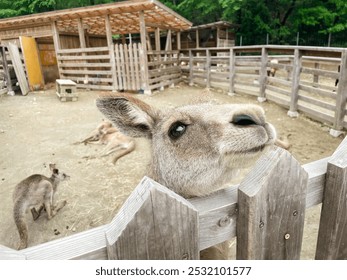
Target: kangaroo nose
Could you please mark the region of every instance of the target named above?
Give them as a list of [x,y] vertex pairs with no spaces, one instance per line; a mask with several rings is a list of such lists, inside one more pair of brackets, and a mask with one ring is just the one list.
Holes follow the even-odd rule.
[[241,115],[235,115],[233,118],[231,123],[232,123],[239,126],[244,126],[257,125],[257,123],[251,116],[243,114],[239,114]]

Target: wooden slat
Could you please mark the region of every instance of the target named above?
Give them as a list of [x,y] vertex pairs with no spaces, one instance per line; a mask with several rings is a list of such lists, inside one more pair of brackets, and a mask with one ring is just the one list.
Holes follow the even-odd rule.
[[96,52],[106,52],[108,51],[108,47],[96,47],[94,48],[86,48],[68,49],[62,49],[56,52],[59,54],[64,54],[79,53]]
[[137,259],[143,260],[148,259],[199,259],[198,238],[198,213],[190,203],[168,189],[148,178],[144,178],[139,185],[123,205],[116,217],[109,225],[106,231],[108,259],[116,259],[120,260]]
[[27,95],[30,91],[27,79],[24,71],[24,67],[22,62],[18,48],[15,44],[9,43],[8,48],[11,59],[19,84],[22,94],[23,95]]
[[303,67],[302,69],[302,73],[312,74],[320,76],[329,77],[335,79],[339,78],[339,73],[337,72],[330,71],[318,69],[309,68]]
[[331,124],[333,124],[334,120],[333,116],[329,115],[326,113],[308,106],[303,104],[298,104],[298,109],[303,112],[310,117],[315,120],[320,121],[324,123],[327,122]]
[[347,259],[347,177],[347,138],[345,138],[330,159],[328,163],[326,183],[320,222],[316,255],[316,259]]
[[108,70],[109,71],[105,70],[82,70],[76,69],[74,70],[61,70],[60,72],[64,74],[71,74],[75,75],[84,74],[89,74],[108,75],[112,75],[112,71]]
[[303,84],[300,84],[303,82],[301,81],[299,86],[299,90],[300,89],[304,91],[308,91],[307,92],[320,95],[324,97],[328,97],[334,99],[336,99],[336,93],[314,87]]
[[314,98],[307,96],[301,95],[300,93],[299,98],[299,100],[301,100],[310,104],[316,105],[316,106],[327,109],[333,111],[335,111],[336,106],[333,104],[318,100]]
[[139,49],[141,48],[141,44],[135,44],[133,45],[134,51],[134,57],[135,71],[136,89],[136,90],[140,90],[141,86],[141,79],[139,63]]
[[300,80],[300,75],[302,67],[302,53],[299,49],[295,49],[294,53],[293,70],[292,86],[291,90],[290,109],[290,113],[294,115],[297,111],[298,107],[298,96]]
[[83,88],[99,90],[112,90],[113,88],[113,86],[109,85],[110,86],[104,85],[96,85],[86,84],[80,83],[82,84],[76,84],[77,88]]
[[295,159],[286,151],[280,148],[275,148],[257,162],[255,166],[240,185],[238,194],[239,212],[237,227],[237,259],[299,259],[300,255],[303,232],[305,212],[306,194],[308,175]]
[[93,63],[84,63],[68,62],[62,63],[60,63],[60,67],[71,68],[85,67],[92,68],[106,67],[109,68],[111,67],[111,64],[107,62]]
[[59,60],[57,61],[72,60],[109,60],[110,58],[110,56],[108,55],[93,55],[69,56],[64,56],[58,55],[57,59]]

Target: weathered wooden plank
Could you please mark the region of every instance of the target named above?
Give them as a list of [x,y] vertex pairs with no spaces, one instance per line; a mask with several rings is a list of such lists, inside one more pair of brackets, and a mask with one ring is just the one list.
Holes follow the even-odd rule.
[[8,94],[13,95],[14,93],[12,86],[10,71],[9,70],[7,58],[5,46],[1,46],[0,49],[0,53],[2,57],[2,63],[3,71],[5,76],[7,91],[8,89]]
[[99,90],[113,90],[113,86],[111,85],[100,85],[84,84],[76,84],[77,88],[83,88]]
[[278,87],[270,85],[266,85],[266,89],[279,94],[287,96],[290,96],[290,92],[288,90]]
[[331,157],[328,163],[326,181],[320,222],[318,238],[316,254],[316,259],[347,259],[347,138],[345,138]]
[[139,49],[140,57],[140,62],[141,82],[141,88],[144,92],[146,94],[151,94],[149,87],[148,80],[148,59],[146,43],[146,29],[144,15],[144,11],[139,11],[140,30],[141,48]]
[[298,109],[303,112],[308,116],[315,120],[323,122],[327,122],[331,124],[333,124],[334,118],[332,115],[327,114],[327,113],[320,110],[314,109],[314,108],[309,106],[302,103],[299,103],[298,105]]
[[[112,78],[108,78],[94,77],[90,77],[89,75],[88,80],[89,82],[96,83],[112,83]],[[78,83],[80,82],[84,83],[85,79],[84,77],[80,76],[74,76],[68,75],[68,78],[73,81]]]
[[[336,98],[336,93],[330,92],[332,91],[325,90],[315,87],[310,86],[305,84],[300,84],[299,87],[300,90],[306,91],[310,93],[318,94],[324,97],[327,97],[331,98],[335,100]],[[316,83],[312,83],[311,85],[317,85]]]
[[136,90],[140,90],[141,86],[141,78],[139,60],[139,49],[141,48],[141,44],[135,44],[133,45],[134,49],[134,56],[135,72],[136,86]]
[[24,254],[27,260],[55,260],[78,259],[107,259],[105,231],[105,226],[101,226],[96,228],[79,233],[66,237],[21,250],[20,253]]
[[334,122],[333,126],[334,130],[342,130],[343,128],[343,124],[346,110],[347,98],[347,52],[346,50],[342,52],[341,59],[340,72],[338,88],[337,90],[336,107]]
[[126,82],[127,86],[126,89],[129,90],[131,89],[131,80],[129,66],[129,55],[127,43],[123,45],[124,51],[124,64],[125,68]]
[[92,63],[86,63],[68,62],[64,62],[59,65],[63,68],[76,68],[80,67],[95,68],[99,68],[101,67],[110,68],[111,66],[112,65],[108,62]]
[[119,89],[123,90],[124,88],[122,77],[122,67],[120,55],[120,46],[119,44],[115,44],[115,56],[116,66],[116,70],[117,76],[116,74],[117,80],[118,89]]
[[57,58],[58,61],[73,60],[108,60],[110,59],[110,55],[88,55],[70,56],[66,56],[58,55]]
[[336,107],[334,104],[325,102],[311,97],[302,95],[300,93],[299,98],[299,100],[301,100],[310,104],[316,105],[316,106],[327,109],[333,111],[335,111]]
[[148,178],[144,178],[139,185],[126,201],[115,218],[109,225],[106,231],[107,244],[107,248],[109,259],[199,259],[198,240],[198,213],[190,203],[181,197],[171,191]]
[[300,76],[302,65],[302,53],[299,49],[295,49],[294,53],[293,70],[292,84],[291,95],[290,109],[288,113],[291,116],[297,116],[298,100],[299,88],[300,80]]
[[27,79],[24,71],[24,67],[21,59],[18,47],[14,44],[13,43],[9,43],[8,48],[9,52],[12,62],[19,84],[22,94],[23,95],[27,95],[30,91]]
[[283,96],[275,95],[274,96],[273,92],[269,92],[267,89],[266,93],[267,99],[274,102],[279,105],[280,105],[285,108],[289,108],[290,104],[290,100],[286,98],[282,95]]
[[76,54],[80,53],[95,52],[106,52],[108,51],[108,47],[96,47],[92,48],[86,48],[68,49],[62,49],[57,51],[58,54],[72,54],[70,53]]
[[339,77],[339,73],[338,72],[328,71],[329,70],[316,69],[303,67],[302,69],[302,73],[311,74],[321,76],[327,77],[335,79]]
[[308,174],[290,154],[290,153],[280,148],[275,147],[260,159],[250,173],[241,183],[239,188],[238,197],[239,213],[237,225],[237,259],[299,259],[303,234],[306,197],[306,190],[308,179]]
[[108,70],[88,70],[90,69],[83,70],[77,69],[74,69],[70,70],[61,70],[61,73],[66,74],[72,74],[76,75],[83,74],[89,74],[108,75],[112,75],[112,71]]
[[133,48],[133,44],[129,44],[129,59],[130,83],[131,84],[130,89],[132,90],[136,90],[135,81],[135,70],[134,63],[133,52],[134,52]]
[[265,101],[266,100],[265,93],[267,81],[267,69],[268,53],[266,47],[262,48],[261,63],[259,77],[259,96],[258,100],[261,102]]
[[108,50],[109,57],[111,65],[112,79],[113,79],[112,88],[113,86],[112,90],[115,91],[118,89],[118,85],[116,75],[115,55],[114,50],[114,45],[112,37],[112,28],[110,20],[110,15],[106,14],[108,15],[105,15],[105,22],[106,34]]

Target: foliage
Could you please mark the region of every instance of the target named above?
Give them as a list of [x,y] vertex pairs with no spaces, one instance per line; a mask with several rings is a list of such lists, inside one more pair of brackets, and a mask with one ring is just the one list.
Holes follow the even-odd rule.
[[[266,35],[271,39],[271,43],[277,43],[286,44],[291,43],[296,36],[297,32],[309,36],[315,36],[312,34],[319,34],[326,35],[330,33],[335,34],[343,38],[347,37],[347,0],[160,0],[166,5],[192,22],[196,25],[209,23],[222,20],[229,21],[240,27],[236,30],[237,34],[246,38],[251,38],[254,44],[259,43],[264,43],[264,39]],[[0,0],[0,18],[2,18],[62,9],[122,1],[101,0]]]

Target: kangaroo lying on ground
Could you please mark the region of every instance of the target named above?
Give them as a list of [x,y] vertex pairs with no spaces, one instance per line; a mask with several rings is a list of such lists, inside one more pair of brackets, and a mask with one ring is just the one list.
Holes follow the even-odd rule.
[[49,220],[55,216],[59,210],[63,208],[66,204],[65,200],[55,205],[54,202],[54,194],[56,193],[58,184],[70,177],[56,169],[55,164],[50,164],[49,166],[52,173],[51,177],[49,178],[43,175],[35,174],[28,177],[16,185],[13,195],[14,206],[13,213],[15,222],[19,233],[20,239],[19,250],[27,247],[28,239],[28,228],[25,222],[25,215],[30,209],[34,220],[38,219],[43,209],[45,209]]
[[[243,104],[220,104],[205,103],[186,105],[174,109],[160,110],[149,105],[129,95],[123,94],[118,94],[108,97],[102,97],[97,100],[97,107],[122,132],[133,137],[145,137],[151,140],[152,157],[148,169],[148,176],[177,193],[186,198],[197,196],[206,196],[219,189],[227,187],[227,183],[236,176],[238,170],[250,166],[263,152],[266,148],[274,143],[276,139],[276,133],[274,127],[266,122],[263,109],[257,105]],[[225,258],[225,245],[223,249],[219,249],[218,258]]]
[[[84,143],[85,145],[89,143],[97,144],[106,145],[106,146],[100,154],[99,156],[102,157],[110,155],[110,154],[115,153],[115,155],[112,161],[114,165],[118,159],[133,151],[135,148],[135,143],[134,139],[125,135],[118,130],[113,126],[111,122],[103,121],[87,138],[79,142],[73,143],[76,144]],[[87,156],[83,157],[89,159],[99,157],[95,155],[93,156]]]

